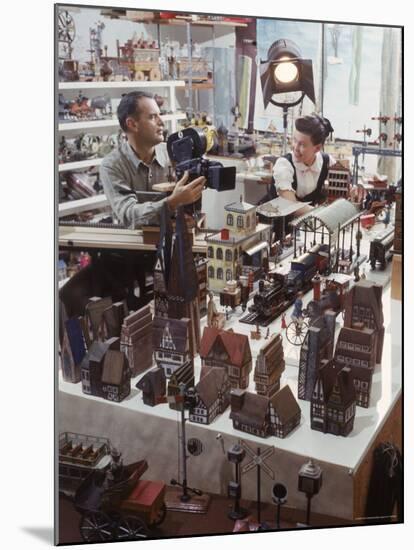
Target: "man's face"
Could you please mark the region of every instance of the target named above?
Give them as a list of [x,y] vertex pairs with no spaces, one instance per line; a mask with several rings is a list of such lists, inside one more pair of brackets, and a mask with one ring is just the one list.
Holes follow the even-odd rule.
[[128,124],[129,129],[134,133],[141,143],[151,147],[163,141],[163,136],[164,124],[161,118],[160,111],[156,101],[150,98],[143,97],[138,100],[139,106],[139,114],[133,117],[128,117],[130,120]]
[[313,144],[310,136],[295,130],[293,134],[292,147],[293,155],[295,161],[310,165],[314,162],[316,153],[321,149],[321,144],[315,145]]

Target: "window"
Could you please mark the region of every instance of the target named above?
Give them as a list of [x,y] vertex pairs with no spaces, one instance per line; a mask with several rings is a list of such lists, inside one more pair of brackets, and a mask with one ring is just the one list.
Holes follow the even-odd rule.
[[222,248],[217,248],[216,253],[216,259],[221,260],[223,259],[223,252]]
[[210,258],[214,258],[214,252],[213,247],[209,246],[207,250],[207,256]]
[[355,344],[355,351],[359,351],[357,352],[361,351],[361,348],[362,346],[358,344]]
[[218,279],[222,280],[223,278],[223,270],[222,268],[218,268],[217,271],[217,279]]
[[237,215],[237,226],[238,228],[242,228],[244,227],[243,216],[239,215],[238,217]]
[[354,385],[355,389],[359,389],[360,385],[360,380],[355,378],[354,381]]
[[370,352],[370,350],[369,346],[364,345],[363,347],[362,345],[362,351],[366,352]]
[[209,266],[208,269],[208,277],[212,279],[213,277],[214,279],[214,268],[213,266]]
[[368,382],[364,381],[362,381],[361,384],[361,389],[363,390],[367,390],[368,388]]
[[231,280],[232,276],[232,274],[231,269],[227,269],[226,272],[226,281],[227,281]]
[[360,359],[354,359],[353,361],[353,365],[357,367],[359,367],[361,362]]
[[361,366],[364,367],[368,367],[368,361],[364,360],[361,360]]
[[232,226],[234,225],[233,216],[233,215],[229,213],[227,216],[227,225]]
[[228,261],[232,261],[232,251],[230,249],[226,249],[225,252],[225,260]]

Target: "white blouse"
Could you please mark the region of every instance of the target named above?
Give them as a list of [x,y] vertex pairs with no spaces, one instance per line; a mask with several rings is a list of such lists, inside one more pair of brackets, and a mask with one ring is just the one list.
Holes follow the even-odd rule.
[[[304,197],[316,189],[323,162],[322,152],[318,152],[315,157],[314,163],[310,166],[305,165],[304,163],[295,161],[292,152],[292,160],[296,170],[297,186],[296,191],[292,187],[294,172],[292,165],[287,159],[282,157],[278,158],[273,169],[273,175],[277,191],[294,191],[299,198]],[[335,165],[335,159],[329,155],[329,166]]]

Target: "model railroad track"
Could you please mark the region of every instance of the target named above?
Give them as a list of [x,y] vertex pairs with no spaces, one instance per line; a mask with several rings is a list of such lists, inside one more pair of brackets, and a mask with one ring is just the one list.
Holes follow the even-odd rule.
[[59,224],[60,226],[79,227],[101,228],[110,229],[130,229],[130,228],[122,224],[109,223],[105,222],[98,222],[76,221],[60,221]]
[[266,327],[271,324],[274,320],[274,318],[269,318],[265,316],[262,314],[256,312],[252,312],[239,319],[239,322],[252,325],[256,325],[257,324],[262,327]]

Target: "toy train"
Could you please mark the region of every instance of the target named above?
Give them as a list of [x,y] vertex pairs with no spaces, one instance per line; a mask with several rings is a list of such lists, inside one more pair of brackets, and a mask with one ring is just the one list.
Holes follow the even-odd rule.
[[298,291],[307,292],[312,286],[312,279],[317,272],[324,274],[329,270],[328,260],[329,256],[329,249],[327,244],[317,244],[312,247],[297,259],[291,261],[291,269],[286,275],[278,274],[272,274],[273,281],[267,284],[263,281],[259,281],[259,288],[253,299],[253,303],[249,308],[250,313],[240,320],[240,322],[251,324],[258,324],[261,326],[266,326],[270,323],[293,303]]
[[392,253],[391,249],[394,241],[394,227],[392,227],[387,229],[381,233],[375,238],[370,242],[369,261],[372,269],[375,270],[377,262],[380,264],[380,269],[384,270],[388,261],[392,258]]

